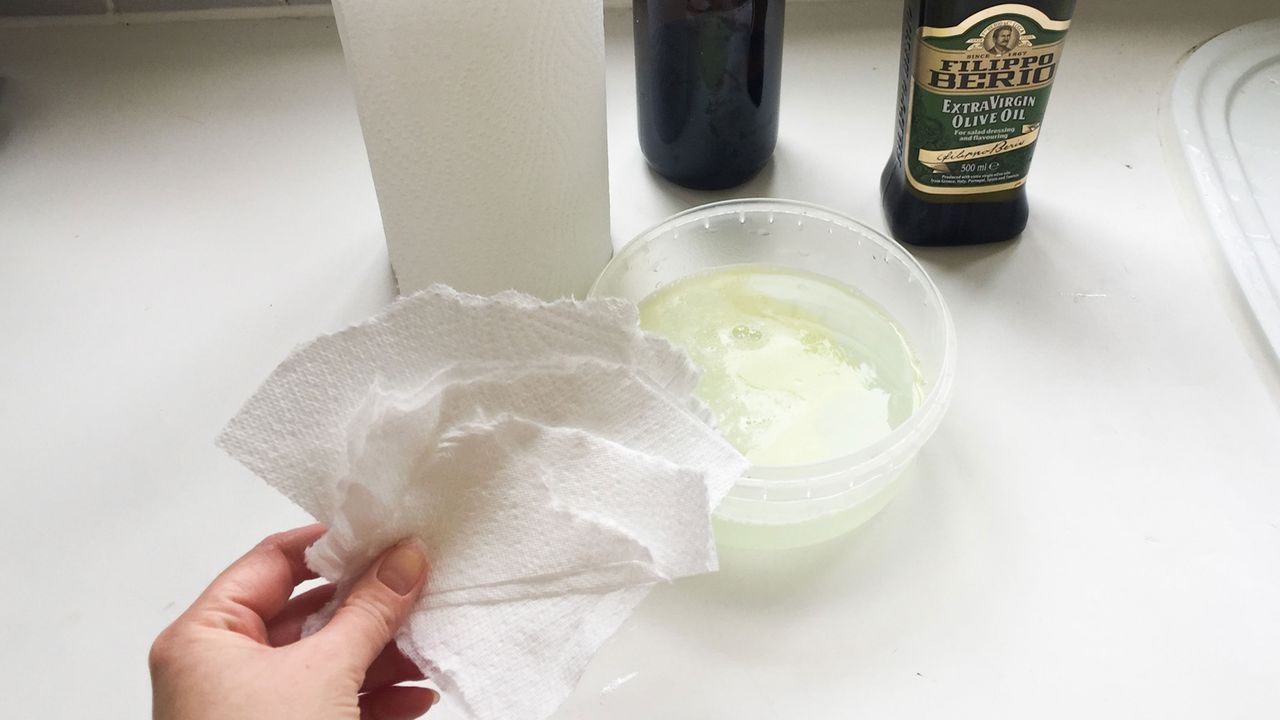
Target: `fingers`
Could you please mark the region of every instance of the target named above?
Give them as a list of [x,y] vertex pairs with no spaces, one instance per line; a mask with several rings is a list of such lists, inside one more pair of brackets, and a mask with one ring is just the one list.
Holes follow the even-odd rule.
[[329,624],[313,637],[330,648],[336,656],[345,659],[350,669],[359,672],[361,677],[390,641],[407,616],[422,589],[426,574],[426,558],[420,544],[415,541],[405,541],[387,551],[354,586],[352,591]]
[[359,699],[362,720],[409,720],[422,716],[439,698],[439,694],[429,688],[411,687],[389,687],[361,695]]
[[283,610],[267,623],[268,643],[273,647],[279,647],[297,642],[301,637],[303,625],[307,619],[326,605],[332,598],[336,590],[336,585],[326,584],[310,590],[290,600]]
[[196,601],[188,612],[190,617],[198,622],[224,627],[265,640],[263,619],[273,617],[284,608],[297,584],[316,576],[305,567],[302,553],[326,531],[322,525],[317,524],[280,533],[267,538],[221,573]]
[[361,691],[366,692],[383,688],[403,682],[424,679],[422,672],[415,664],[403,655],[395,645],[393,642],[387,645],[369,667],[366,673]]

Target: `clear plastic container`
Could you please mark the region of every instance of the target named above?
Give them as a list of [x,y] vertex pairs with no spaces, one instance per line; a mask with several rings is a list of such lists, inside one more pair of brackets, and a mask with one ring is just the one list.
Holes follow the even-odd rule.
[[607,266],[591,290],[591,295],[622,297],[638,303],[662,286],[693,274],[727,266],[769,264],[814,272],[848,285],[880,305],[903,332],[916,355],[925,386],[925,398],[910,417],[882,439],[835,459],[810,465],[752,467],[715,512],[716,537],[721,545],[750,548],[789,548],[818,543],[851,531],[876,514],[893,498],[897,478],[936,429],[948,405],[955,375],[955,327],[939,291],[921,266],[896,242],[858,221],[822,207],[788,200],[752,199],[713,203],[677,215],[635,238]]

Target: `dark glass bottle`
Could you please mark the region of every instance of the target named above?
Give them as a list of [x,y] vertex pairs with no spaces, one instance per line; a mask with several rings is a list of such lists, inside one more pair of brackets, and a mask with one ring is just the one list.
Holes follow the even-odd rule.
[[905,4],[895,148],[881,179],[884,212],[891,232],[900,241],[918,245],[960,245],[1005,241],[1022,233],[1029,214],[1025,181],[1076,0],[1018,0],[1011,4],[982,0],[906,0]]
[[633,0],[639,136],[642,150],[652,169],[677,184],[696,189],[721,189],[741,184],[759,172],[772,156],[778,134],[783,31],[784,0]]

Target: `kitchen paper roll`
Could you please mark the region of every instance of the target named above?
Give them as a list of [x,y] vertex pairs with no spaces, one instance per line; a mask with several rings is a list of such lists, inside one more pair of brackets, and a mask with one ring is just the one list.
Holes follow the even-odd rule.
[[609,223],[602,0],[335,0],[335,13],[357,104],[393,267],[403,295],[441,281],[461,290],[485,294],[513,288],[547,299],[570,295],[583,296],[612,253]]

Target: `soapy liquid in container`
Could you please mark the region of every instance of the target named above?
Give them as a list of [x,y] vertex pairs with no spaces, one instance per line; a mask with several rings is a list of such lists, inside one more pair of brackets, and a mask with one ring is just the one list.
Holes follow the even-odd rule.
[[910,417],[924,398],[924,381],[916,358],[899,327],[880,307],[849,286],[811,272],[769,265],[736,265],[692,275],[658,289],[640,303],[641,326],[683,348],[704,373],[696,394],[711,408],[725,437],[756,466],[782,466],[818,463],[852,453],[884,437]]

